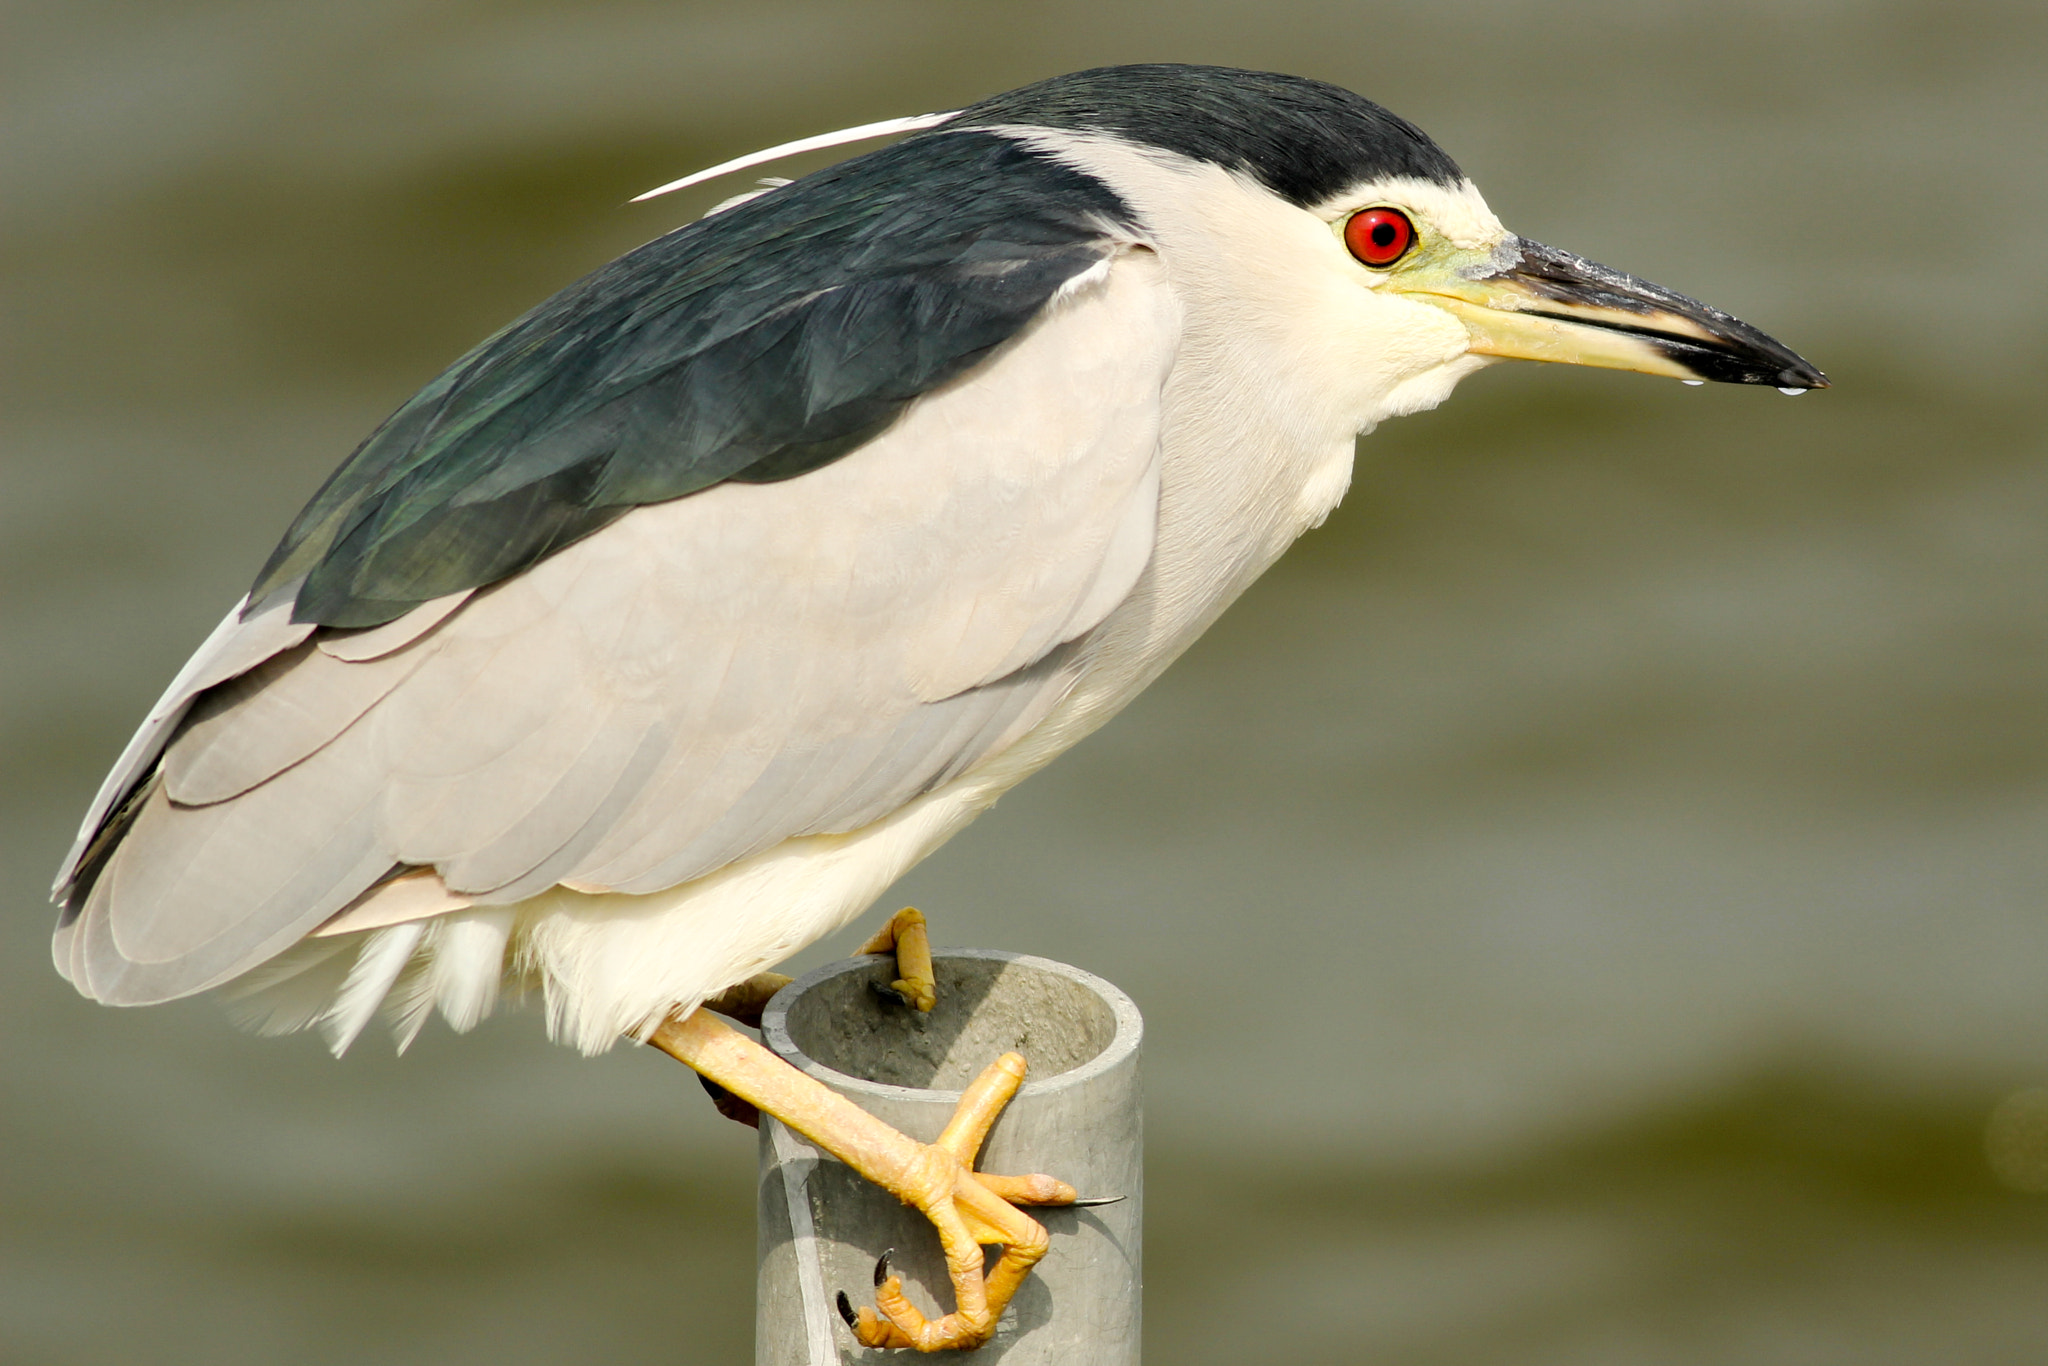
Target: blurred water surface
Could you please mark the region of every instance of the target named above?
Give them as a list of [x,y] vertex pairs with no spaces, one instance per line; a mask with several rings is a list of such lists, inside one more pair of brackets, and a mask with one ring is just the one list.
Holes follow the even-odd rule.
[[966,100],[1060,70],[1120,60],[1200,60],[1292,70],[1353,86],[1424,125],[1461,160],[1511,227],[1720,303],[1813,356],[1839,387],[1801,399],[1527,365],[1478,375],[1445,407],[1370,436],[1349,500],[1126,716],[1014,795],[891,894],[927,907],[944,939],[1056,956],[1118,980],[1148,1012],[1152,1193],[1147,1347],[1164,1362],[2015,1364],[2048,1359],[2048,1203],[1985,1161],[1985,1127],[2000,1099],[2048,1083],[2048,396],[2047,9],[2033,3],[1033,4],[132,3],[13,4],[0,61],[0,266],[7,273],[0,518],[0,990],[0,1359],[9,1363],[745,1361],[751,1314],[751,1136],[717,1119],[674,1065],[627,1050],[589,1062],[547,1045],[531,1012],[392,1058],[371,1039],[337,1065],[311,1041],[245,1038],[206,1000],[129,1014],[83,1004],[48,968],[42,888],[101,772],[156,691],[247,581],[290,514],[367,428],[456,353],[553,289],[731,190],[618,207],[642,188],[769,141]]

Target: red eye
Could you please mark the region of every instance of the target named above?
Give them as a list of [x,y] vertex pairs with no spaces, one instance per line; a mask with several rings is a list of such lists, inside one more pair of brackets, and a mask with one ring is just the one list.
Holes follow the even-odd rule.
[[1392,264],[1404,255],[1413,244],[1415,233],[1411,220],[1399,210],[1382,207],[1363,210],[1351,216],[1344,227],[1344,237],[1347,247],[1358,260],[1371,267],[1383,268]]

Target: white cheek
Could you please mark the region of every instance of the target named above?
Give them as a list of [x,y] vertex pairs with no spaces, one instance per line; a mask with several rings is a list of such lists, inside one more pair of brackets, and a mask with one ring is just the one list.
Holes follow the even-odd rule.
[[1380,335],[1394,372],[1405,377],[1450,364],[1468,353],[1472,336],[1464,324],[1439,307],[1409,298],[1382,294],[1377,297],[1389,313]]
[[1342,367],[1342,376],[1331,375],[1332,383],[1348,394],[1352,431],[1365,432],[1382,419],[1431,408],[1448,396],[1458,379],[1479,367],[1469,352],[1470,334],[1463,324],[1438,307],[1389,293],[1353,288],[1345,326],[1324,354]]
[[1492,358],[1465,352],[1434,368],[1415,375],[1397,384],[1386,396],[1385,416],[1400,416],[1431,409],[1443,402],[1462,378],[1492,363]]

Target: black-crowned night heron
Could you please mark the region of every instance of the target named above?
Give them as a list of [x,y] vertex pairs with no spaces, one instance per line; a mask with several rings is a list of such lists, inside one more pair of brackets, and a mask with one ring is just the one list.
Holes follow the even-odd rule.
[[[958,1308],[927,1322],[890,1280],[855,1327],[864,1343],[931,1348],[981,1343],[1046,1240],[1012,1204],[1072,1199],[1057,1182],[972,1173],[978,1139],[1023,1072],[1014,1056],[989,1071],[941,1147],[913,1144],[823,1091],[699,1008],[745,1009],[774,963],[861,913],[890,883],[1016,784],[1121,709],[1346,490],[1358,433],[1442,401],[1461,378],[1500,357],[1550,360],[1798,390],[1825,384],[1817,369],[1757,330],[1688,298],[1507,232],[1450,158],[1414,127],[1346,90],[1294,77],[1187,66],[1134,66],[1067,75],[943,114],[850,131],[912,137],[731,204],[619,258],[463,356],[373,433],[301,512],[250,590],[179,675],[117,762],[57,883],[56,964],[85,995],[116,1005],[159,1002],[230,983],[260,1028],[320,1027],[343,1049],[382,1005],[404,1043],[436,1008],[459,1030],[488,1013],[504,979],[539,988],[552,1036],[591,1052],[628,1036],[653,1042],[924,1209],[946,1243]],[[903,989],[930,989],[910,952]],[[978,1243],[1005,1247],[987,1275]]]

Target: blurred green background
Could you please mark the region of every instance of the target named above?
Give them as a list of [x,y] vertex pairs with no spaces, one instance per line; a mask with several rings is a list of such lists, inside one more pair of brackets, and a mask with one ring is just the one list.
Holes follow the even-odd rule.
[[833,127],[944,107],[1068,68],[1161,58],[1277,68],[1348,84],[1423,125],[1461,161],[1511,228],[1707,299],[1777,334],[1831,372],[1835,391],[1801,397],[1528,365],[1477,375],[1444,407],[1368,437],[1349,500],[1127,715],[1018,793],[891,893],[932,913],[941,940],[1047,954],[1108,975],[1149,1013],[1149,1353],[1155,1362],[1879,1365],[2048,1361],[2048,1174],[2048,392],[2048,5],[1928,2],[939,3],[16,0],[0,48],[0,224],[6,291],[0,542],[0,1359],[15,1366],[85,1363],[658,1363],[750,1360],[752,1134],[717,1119],[687,1075],[640,1049],[588,1062],[547,1044],[531,1011],[457,1040],[435,1025],[402,1060],[372,1036],[338,1065],[312,1040],[246,1038],[207,1000],[127,1014],[84,1004],[48,969],[43,886],[99,776],[158,689],[247,582],[288,517],[369,426],[472,341],[586,270],[736,190],[728,183],[626,209],[632,193],[751,148]]

